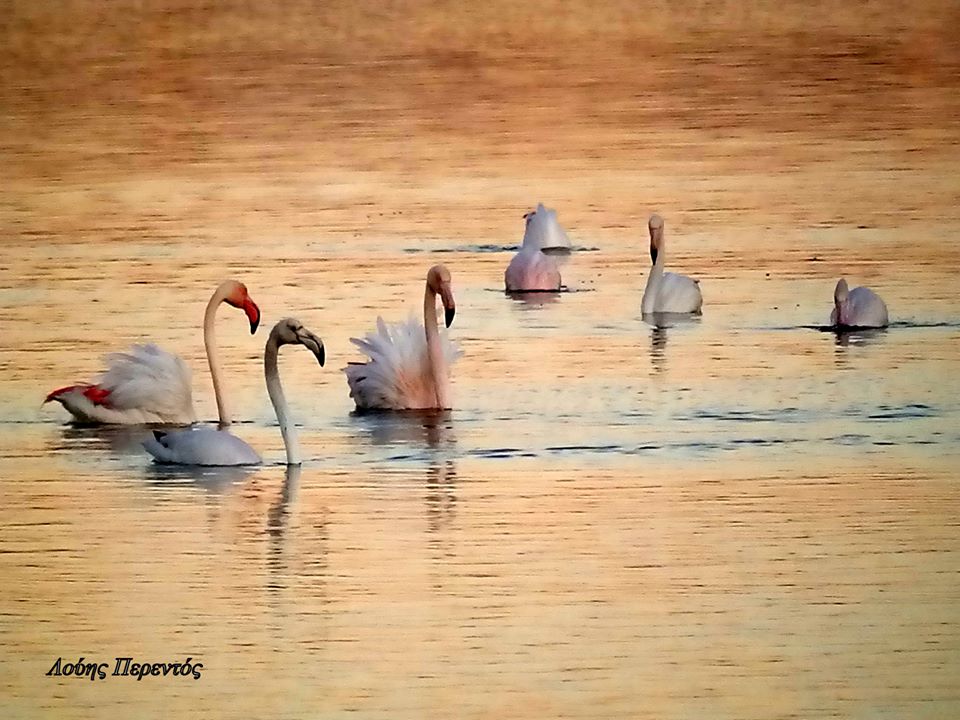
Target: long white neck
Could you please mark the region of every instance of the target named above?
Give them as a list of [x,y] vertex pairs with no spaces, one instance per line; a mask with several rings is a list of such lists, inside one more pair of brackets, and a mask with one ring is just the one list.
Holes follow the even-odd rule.
[[641,312],[645,314],[656,312],[656,305],[663,274],[664,270],[665,256],[665,248],[661,237],[658,250],[656,262],[652,266],[648,276],[643,297]]
[[447,373],[446,361],[441,344],[437,322],[436,299],[436,294],[428,285],[425,291],[424,302],[424,324],[429,360],[433,377],[438,409],[448,408]]
[[215,317],[218,306],[223,302],[225,295],[222,288],[218,288],[211,298],[206,307],[204,318],[203,331],[205,349],[212,379],[221,428],[230,425],[232,421],[232,416],[227,405],[222,387],[221,376],[221,367],[216,346],[215,329]]
[[264,372],[268,393],[278,419],[285,448],[288,465],[300,465],[301,461],[297,436],[295,425],[290,421],[289,410],[281,384],[278,367],[278,345],[276,337],[271,335],[266,345],[264,356]]

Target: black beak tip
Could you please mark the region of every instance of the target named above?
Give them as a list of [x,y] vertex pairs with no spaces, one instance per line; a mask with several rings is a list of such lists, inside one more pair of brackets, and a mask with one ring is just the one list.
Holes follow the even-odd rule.
[[320,366],[323,367],[325,363],[325,348],[321,345],[316,355]]
[[651,247],[650,253],[652,261],[655,265],[657,258],[658,252],[656,248]]
[[455,308],[445,308],[445,325],[448,329],[450,327],[454,319],[455,313]]
[[260,322],[260,318],[259,316],[254,319],[250,321],[250,331],[251,335],[255,334]]

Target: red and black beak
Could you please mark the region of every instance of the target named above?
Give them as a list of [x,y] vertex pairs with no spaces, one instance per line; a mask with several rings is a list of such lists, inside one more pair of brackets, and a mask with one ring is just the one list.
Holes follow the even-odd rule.
[[449,283],[443,283],[440,288],[440,295],[444,310],[445,327],[449,328],[453,321],[455,316],[456,308],[454,298]]
[[247,316],[250,323],[250,330],[251,334],[255,334],[260,322],[261,314],[259,308],[251,298],[248,295],[243,302],[242,308]]

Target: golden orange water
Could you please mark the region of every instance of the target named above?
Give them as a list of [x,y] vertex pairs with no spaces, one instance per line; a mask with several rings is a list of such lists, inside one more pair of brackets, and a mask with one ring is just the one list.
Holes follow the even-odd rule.
[[[960,334],[955,281],[960,264],[960,13],[952,2],[898,3],[564,3],[289,3],[282,9],[246,2],[15,3],[6,6],[0,51],[0,228],[0,580],[0,705],[6,717],[589,718],[953,717],[959,713]],[[154,467],[138,444],[148,430],[74,428],[58,406],[38,407],[48,390],[97,375],[104,354],[147,338],[181,354],[194,370],[194,401],[203,420],[216,414],[200,333],[204,302],[223,277],[242,279],[263,311],[262,329],[251,339],[244,316],[224,306],[216,327],[240,434],[266,457],[264,467],[207,474]],[[438,261],[451,269],[458,311],[451,333],[466,353],[454,368],[454,411],[435,417],[354,416],[341,367],[362,357],[348,339],[420,308],[425,270]],[[577,248],[562,270],[570,292],[522,300],[502,295],[502,273],[522,235],[522,215],[540,201],[556,209]],[[297,348],[283,348],[280,367],[306,459],[301,471],[284,471],[282,443],[261,377],[264,329],[293,314],[325,340],[327,367]],[[701,279],[704,316],[656,328],[638,313],[649,259],[645,221],[652,211],[666,218],[667,267]],[[884,296],[894,324],[886,331],[839,337],[810,328],[828,322],[834,284],[841,275]],[[69,662],[202,661],[202,678],[48,678],[57,657]]]

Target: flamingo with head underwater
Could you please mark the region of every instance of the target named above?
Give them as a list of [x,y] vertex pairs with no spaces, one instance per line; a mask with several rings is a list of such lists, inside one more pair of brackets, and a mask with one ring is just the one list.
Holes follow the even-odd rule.
[[[107,355],[108,366],[95,383],[80,383],[60,388],[48,394],[44,402],[57,401],[77,420],[86,423],[113,424],[190,424],[196,420],[192,401],[191,374],[189,368],[181,358],[153,344],[136,344],[127,352]],[[256,332],[260,319],[260,311],[243,284],[235,280],[226,280],[215,290],[206,307],[203,326],[204,344],[213,382],[221,425],[229,425],[232,418],[222,391],[221,369],[215,341],[214,322],[217,309],[222,302],[243,310],[249,319],[251,335]]]
[[557,261],[548,252],[569,252],[571,245],[569,239],[557,220],[556,212],[540,203],[535,210],[524,214],[526,225],[521,248],[508,265],[504,275],[506,292],[517,292],[560,291],[562,281]]
[[884,302],[875,292],[865,287],[857,287],[850,290],[845,279],[841,278],[836,285],[834,295],[834,307],[831,313],[830,325],[837,328],[885,328],[889,323],[888,311]]

